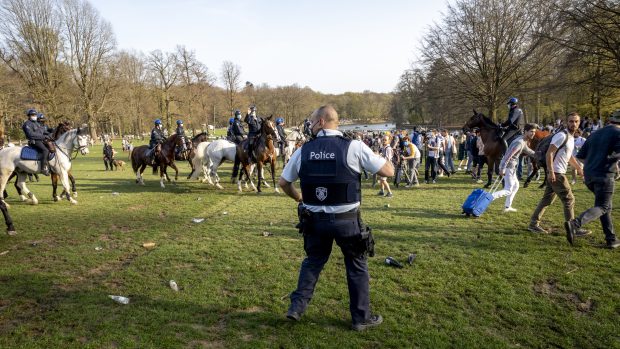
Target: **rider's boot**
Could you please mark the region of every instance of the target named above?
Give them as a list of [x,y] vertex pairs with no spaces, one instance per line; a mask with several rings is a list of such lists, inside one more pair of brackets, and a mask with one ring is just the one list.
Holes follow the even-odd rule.
[[46,176],[49,176],[50,174],[49,168],[48,161],[43,160],[42,162],[41,160],[41,173]]

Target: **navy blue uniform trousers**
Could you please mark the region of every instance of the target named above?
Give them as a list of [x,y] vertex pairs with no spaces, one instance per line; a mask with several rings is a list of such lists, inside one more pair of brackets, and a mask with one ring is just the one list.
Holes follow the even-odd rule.
[[303,313],[311,299],[320,274],[331,253],[334,239],[343,252],[350,300],[350,310],[353,324],[361,323],[369,319],[371,315],[369,303],[369,278],[366,254],[355,253],[350,246],[351,239],[359,239],[360,231],[358,219],[335,219],[333,215],[326,215],[325,219],[314,219],[312,225],[308,232],[304,234],[304,249],[307,255],[301,266],[297,288],[291,295],[291,303],[290,310]]

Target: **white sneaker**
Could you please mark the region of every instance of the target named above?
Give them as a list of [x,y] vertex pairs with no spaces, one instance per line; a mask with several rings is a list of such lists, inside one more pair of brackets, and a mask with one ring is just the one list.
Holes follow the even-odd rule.
[[517,209],[511,207],[508,207],[504,208],[503,212],[505,213],[512,212],[517,212]]
[[571,185],[575,185],[576,183],[575,179],[574,181],[573,179],[571,182]]

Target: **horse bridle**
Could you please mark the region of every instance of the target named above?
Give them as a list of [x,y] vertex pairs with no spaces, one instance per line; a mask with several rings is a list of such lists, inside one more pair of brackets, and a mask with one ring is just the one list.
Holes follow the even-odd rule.
[[[78,141],[80,131],[79,127],[76,132],[76,136],[72,143],[74,146],[74,151],[73,151],[70,156],[65,150],[64,151],[62,146],[60,146],[54,139],[54,145],[55,143],[57,149],[61,151],[69,160],[70,161],[74,160],[78,156],[80,151],[83,149],[88,147],[88,145],[81,146]],[[77,147],[76,145],[77,142]]]

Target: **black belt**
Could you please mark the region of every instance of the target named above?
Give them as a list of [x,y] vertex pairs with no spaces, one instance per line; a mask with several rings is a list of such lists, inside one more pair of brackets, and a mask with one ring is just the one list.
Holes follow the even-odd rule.
[[323,220],[346,219],[357,219],[359,211],[357,210],[353,211],[352,211],[341,213],[332,213],[316,212],[312,212],[311,215],[312,219],[319,220]]

